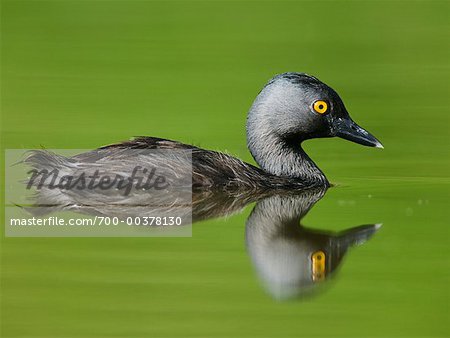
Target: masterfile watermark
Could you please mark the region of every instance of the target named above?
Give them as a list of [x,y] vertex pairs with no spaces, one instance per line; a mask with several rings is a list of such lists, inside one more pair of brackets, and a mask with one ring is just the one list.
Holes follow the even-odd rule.
[[81,190],[96,190],[94,189],[106,190],[115,189],[120,191],[125,196],[129,195],[133,187],[139,190],[148,190],[152,189],[159,190],[167,189],[169,185],[164,175],[156,175],[157,168],[144,168],[140,166],[136,166],[131,170],[131,174],[127,177],[123,175],[117,174],[112,176],[107,174],[103,176],[98,169],[91,175],[82,172],[76,176],[72,175],[61,175],[60,170],[54,169],[50,171],[46,169],[32,169],[27,173],[31,175],[25,188],[30,189],[34,188],[39,190],[45,187],[52,189],[70,190],[74,189]]
[[126,224],[130,226],[134,225],[153,226],[165,226],[182,225],[183,221],[181,217],[168,216],[162,217],[150,217],[146,216],[140,217],[141,216],[128,217],[124,220],[117,217],[96,216],[92,218],[72,218],[66,219],[54,216],[39,218],[35,217],[27,218],[12,218],[8,221],[10,226],[55,226],[108,226],[113,225]]
[[27,237],[82,237],[191,236],[192,206],[192,155],[190,150],[120,149],[116,151],[103,149],[91,150],[20,150],[14,149],[5,151],[5,235]]

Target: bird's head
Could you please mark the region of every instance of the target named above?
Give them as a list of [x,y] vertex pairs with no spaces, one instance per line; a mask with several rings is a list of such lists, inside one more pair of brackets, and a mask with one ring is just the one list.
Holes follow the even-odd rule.
[[274,138],[296,143],[313,138],[338,137],[371,147],[383,148],[382,144],[371,134],[353,121],[347,111],[343,102],[336,91],[315,77],[300,73],[286,73],[275,76],[267,83],[254,102],[248,116],[247,125],[248,136],[250,140],[258,136]]

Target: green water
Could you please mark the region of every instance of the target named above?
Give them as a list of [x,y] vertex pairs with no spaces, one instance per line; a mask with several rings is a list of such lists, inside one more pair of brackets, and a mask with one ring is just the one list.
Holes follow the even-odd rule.
[[308,141],[305,148],[336,186],[307,215],[303,223],[309,227],[336,231],[362,224],[383,222],[383,226],[367,243],[350,251],[335,277],[322,292],[302,301],[277,302],[263,288],[245,248],[244,223],[253,206],[232,217],[193,224],[193,238],[1,238],[1,337],[444,337],[449,335],[449,284],[448,233],[449,151],[449,1],[230,1],[2,1],[1,131],[3,148],[92,148],[138,135],[160,136],[228,152],[252,162],[245,146],[245,113],[262,85],[274,74],[287,71],[304,71],[317,76],[339,92],[353,118],[383,142],[385,150],[366,148],[338,139]]

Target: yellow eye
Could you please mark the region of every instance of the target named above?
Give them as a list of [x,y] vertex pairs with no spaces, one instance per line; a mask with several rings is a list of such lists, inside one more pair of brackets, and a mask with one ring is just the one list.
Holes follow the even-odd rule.
[[321,100],[319,100],[315,102],[314,101],[313,108],[317,113],[321,114],[325,114],[327,111],[328,110],[328,106],[326,102]]

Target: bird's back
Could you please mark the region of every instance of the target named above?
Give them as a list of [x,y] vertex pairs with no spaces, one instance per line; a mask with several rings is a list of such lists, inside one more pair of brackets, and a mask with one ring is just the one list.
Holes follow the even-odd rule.
[[89,161],[96,160],[98,155],[105,156],[111,156],[115,153],[128,149],[137,150],[145,150],[152,149],[162,151],[169,150],[184,151],[191,152],[192,164],[191,168],[178,167],[178,171],[192,170],[192,185],[194,189],[221,189],[229,191],[242,189],[251,190],[255,190],[297,188],[306,188],[311,187],[314,183],[274,176],[263,171],[263,170],[227,154],[215,151],[207,150],[175,141],[153,137],[138,137],[131,140],[102,147],[92,152],[81,154],[73,158],[80,161]]

